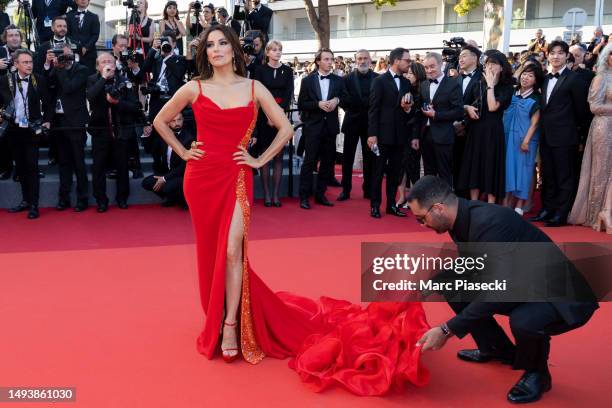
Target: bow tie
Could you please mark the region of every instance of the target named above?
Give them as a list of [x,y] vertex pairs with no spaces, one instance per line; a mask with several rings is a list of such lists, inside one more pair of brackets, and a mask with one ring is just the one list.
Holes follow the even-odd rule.
[[400,78],[400,75],[394,74],[393,76],[394,80],[396,78]]
[[473,74],[473,72],[472,72],[468,74],[463,73],[461,74],[463,78],[470,77],[468,78],[472,78]]
[[438,84],[440,82],[436,79],[429,79],[429,82],[434,84]]
[[323,80],[328,79],[329,81],[329,75],[325,76],[321,75],[319,76],[320,78],[320,80]]
[[27,78],[18,78],[19,81],[24,82],[29,82],[29,77],[25,77]]
[[560,75],[558,72],[554,74],[552,73],[547,74],[547,76],[549,79],[556,78],[558,79],[560,76]]
[[53,40],[55,45],[60,44],[65,44],[66,41],[64,40]]

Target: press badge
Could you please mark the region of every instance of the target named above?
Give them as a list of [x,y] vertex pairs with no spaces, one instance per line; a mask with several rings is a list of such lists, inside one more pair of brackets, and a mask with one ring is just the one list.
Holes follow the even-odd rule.
[[22,128],[28,128],[28,122],[27,118],[23,117],[19,119],[19,127]]
[[44,23],[44,27],[50,28],[52,25],[52,20],[47,16],[46,18],[45,16]]

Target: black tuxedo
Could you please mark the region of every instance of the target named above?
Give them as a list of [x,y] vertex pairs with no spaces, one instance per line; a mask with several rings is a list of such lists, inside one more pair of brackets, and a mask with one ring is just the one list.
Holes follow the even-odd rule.
[[340,99],[340,106],[345,112],[342,128],[344,136],[342,174],[343,191],[350,195],[352,187],[352,172],[356,149],[359,141],[361,141],[363,164],[363,192],[366,197],[371,196],[374,155],[367,146],[368,128],[368,116],[370,93],[372,82],[379,75],[370,70],[366,74],[362,74],[355,70],[344,78],[344,91]]
[[[315,195],[320,196],[324,195],[327,183],[333,176],[336,137],[339,132],[338,108],[331,112],[325,112],[319,108],[318,103],[323,100],[319,83],[319,72],[315,71],[302,79],[298,100],[298,105],[304,125],[302,135],[305,141],[305,153],[300,175],[300,198],[307,199],[312,193],[313,180],[312,175],[316,168],[317,161],[320,161]],[[328,74],[328,78],[323,81],[329,81],[329,88],[326,100],[336,98],[340,99],[343,93],[343,84],[342,79],[334,74]]]
[[[34,58],[34,70],[36,73],[43,74],[46,72],[44,66],[46,59],[47,51],[54,48],[55,40],[51,39],[44,42],[38,47],[35,53]],[[72,51],[75,55],[75,60],[78,59],[78,48],[76,43],[70,38],[67,35],[64,39],[65,43],[70,47]]]
[[36,21],[36,27],[40,42],[44,42],[50,40],[53,36],[50,26],[46,28],[44,23],[46,16],[51,22],[55,16],[65,15],[69,7],[75,9],[76,9],[76,5],[73,0],[51,0],[49,5],[47,7],[45,0],[33,0],[31,3],[33,17]]
[[424,103],[432,104],[435,112],[434,118],[423,117],[421,137],[421,149],[423,157],[424,171],[425,175],[438,175],[452,185],[453,179],[452,170],[453,146],[455,138],[454,122],[463,119],[464,114],[462,89],[457,80],[445,75],[439,84],[438,88],[432,100],[430,93],[430,82],[421,83],[421,93]]
[[227,18],[230,18],[229,23],[226,23],[226,25],[230,26],[234,31],[238,37],[240,37],[242,26],[240,22],[230,17]]
[[[38,205],[39,195],[38,161],[40,136],[35,134],[31,128],[21,128],[12,122],[7,130],[6,137],[11,148],[12,155],[15,162],[17,174],[20,180],[23,201],[27,202],[31,205]],[[32,74],[29,79],[26,97],[28,117],[29,122],[39,121],[50,122],[52,107],[45,78],[36,74]],[[6,107],[12,103],[19,88],[15,81],[18,75],[17,73],[0,76],[0,106]]]
[[[449,303],[457,315],[447,322],[449,329],[460,338],[468,334],[472,335],[479,349],[485,353],[515,353],[514,369],[538,370],[546,368],[550,345],[550,336],[560,334],[584,325],[598,307],[594,294],[583,279],[577,276],[564,282],[567,292],[580,297],[584,301],[544,302],[485,302]],[[541,230],[521,218],[510,209],[492,204],[466,200],[459,198],[456,221],[449,233],[455,243],[495,242],[504,243],[527,243],[532,242],[553,244],[549,237]],[[494,314],[510,315],[510,326],[516,341],[516,351],[514,346],[494,318]],[[559,256],[565,256],[559,252]]]
[[370,94],[368,117],[368,137],[376,136],[378,140],[377,144],[380,152],[380,156],[375,156],[374,173],[372,184],[371,206],[378,208],[382,201],[382,181],[385,170],[387,174],[386,184],[387,207],[394,206],[400,176],[404,145],[410,143],[412,137],[408,123],[414,112],[406,113],[400,105],[402,97],[411,90],[410,82],[401,75],[399,77],[399,90],[391,70],[373,79]]
[[[95,72],[96,59],[97,55],[96,46],[100,33],[100,23],[98,15],[93,13],[89,10],[84,13],[82,25],[80,25],[80,14],[76,9],[71,11],[67,14],[68,36],[74,41],[78,48],[78,54],[81,56],[79,62],[88,68],[90,76]],[[87,49],[84,55],[82,51],[83,47]]]
[[540,149],[542,164],[542,201],[543,209],[547,210],[565,221],[572,206],[578,178],[578,172],[576,167],[577,153],[577,147],[579,143],[579,128],[588,116],[588,107],[587,98],[588,88],[579,75],[566,68],[558,79],[548,101],[546,100],[550,79],[548,74],[545,80],[542,91],[540,126],[541,132],[541,145]]
[[[156,182],[155,176],[163,176],[166,182],[160,191],[154,192],[161,198],[166,199],[173,203],[184,202],[183,189],[183,180],[186,167],[186,163],[176,152],[172,151],[169,163],[166,153],[163,158],[164,171],[157,174],[146,177],[142,183],[143,188],[149,191],[153,191],[153,187]],[[192,142],[196,140],[195,136],[189,129],[183,128],[176,136],[185,148],[189,148]],[[166,152],[167,154],[167,145]]]
[[254,9],[246,15],[246,20],[250,25],[250,30],[257,30],[261,31],[264,35],[267,44],[269,28],[273,12],[271,9],[262,4],[259,10]]

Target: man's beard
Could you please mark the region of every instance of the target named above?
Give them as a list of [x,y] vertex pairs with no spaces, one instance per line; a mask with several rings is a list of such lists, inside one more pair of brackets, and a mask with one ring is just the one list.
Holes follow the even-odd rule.
[[369,64],[360,64],[362,65],[358,65],[357,70],[362,74],[364,74],[368,72],[370,68]]

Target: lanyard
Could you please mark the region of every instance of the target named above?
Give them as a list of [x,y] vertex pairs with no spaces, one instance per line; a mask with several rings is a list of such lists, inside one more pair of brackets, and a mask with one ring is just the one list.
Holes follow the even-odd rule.
[[29,121],[28,102],[28,98],[27,91],[25,97],[23,94],[23,89],[21,83],[21,79],[18,74],[17,76],[18,80],[17,88],[22,99],[24,106],[25,119]]

